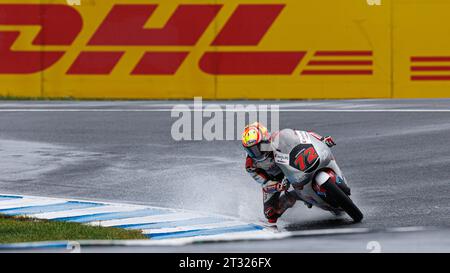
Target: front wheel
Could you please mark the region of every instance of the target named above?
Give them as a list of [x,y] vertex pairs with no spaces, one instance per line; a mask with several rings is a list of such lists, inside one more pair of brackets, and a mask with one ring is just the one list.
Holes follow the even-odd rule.
[[363,218],[363,214],[362,213],[359,209],[353,202],[336,184],[329,180],[328,181],[324,183],[321,187],[325,189],[327,194],[338,205],[355,221],[353,222],[361,222]]

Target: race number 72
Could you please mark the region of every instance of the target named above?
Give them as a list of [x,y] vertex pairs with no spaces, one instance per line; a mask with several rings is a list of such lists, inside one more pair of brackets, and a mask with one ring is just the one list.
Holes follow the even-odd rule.
[[294,162],[295,165],[299,170],[304,171],[310,168],[315,162],[318,157],[318,155],[314,147],[309,147],[299,154]]

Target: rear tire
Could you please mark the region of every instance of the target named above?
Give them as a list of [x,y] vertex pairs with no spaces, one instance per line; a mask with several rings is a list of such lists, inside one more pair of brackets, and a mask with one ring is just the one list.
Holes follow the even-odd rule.
[[363,218],[363,214],[362,213],[359,209],[347,195],[334,183],[332,183],[329,179],[328,181],[324,183],[321,187],[322,187],[326,190],[326,194],[347,213],[354,221],[355,222],[361,222]]

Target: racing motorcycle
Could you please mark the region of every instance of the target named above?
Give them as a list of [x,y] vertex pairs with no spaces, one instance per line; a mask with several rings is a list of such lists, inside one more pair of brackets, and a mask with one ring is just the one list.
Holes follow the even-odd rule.
[[274,154],[275,161],[281,168],[288,182],[294,189],[297,199],[303,201],[309,208],[316,206],[322,209],[330,212],[338,216],[345,212],[356,222],[360,222],[363,218],[363,214],[350,198],[351,192],[346,180],[341,171],[329,147],[324,143],[315,137],[304,131],[289,129],[283,129],[272,137],[271,148]]

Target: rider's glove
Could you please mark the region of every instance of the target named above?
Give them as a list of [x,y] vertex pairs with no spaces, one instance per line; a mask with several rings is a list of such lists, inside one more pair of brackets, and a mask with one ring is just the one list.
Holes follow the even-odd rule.
[[323,140],[325,144],[329,147],[332,147],[336,145],[336,144],[331,136],[325,136]]
[[284,177],[279,184],[281,185],[279,186],[280,188],[279,192],[285,191],[285,190],[289,189],[289,188],[291,185],[292,184],[288,182],[290,181],[285,177]]
[[290,186],[290,184],[287,178],[285,176],[282,181],[277,184],[277,191],[282,192],[287,190]]
[[274,181],[270,181],[266,182],[263,186],[263,191],[266,193],[270,193],[281,192],[285,191],[288,187],[288,186],[285,181],[285,183],[283,183],[284,179],[282,182]]

